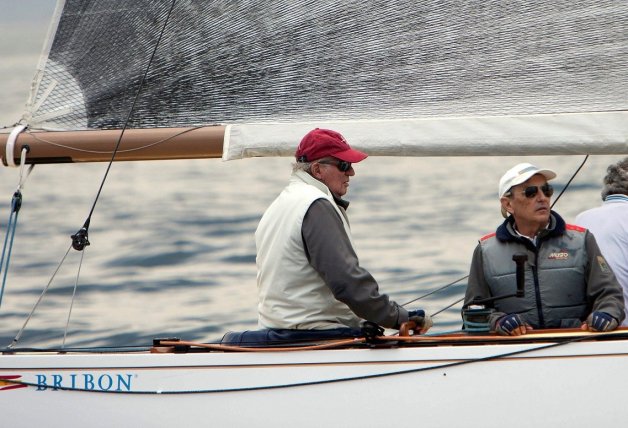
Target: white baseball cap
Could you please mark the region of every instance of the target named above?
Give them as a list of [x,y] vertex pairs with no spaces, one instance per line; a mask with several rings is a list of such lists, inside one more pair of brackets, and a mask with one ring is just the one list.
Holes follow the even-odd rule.
[[548,181],[556,177],[556,173],[554,171],[547,169],[541,169],[529,163],[520,163],[507,171],[501,178],[499,182],[498,197],[500,198],[506,194],[510,188],[526,181],[534,175],[539,174],[543,175]]
[[[523,183],[536,174],[542,174],[548,181],[556,177],[556,173],[554,171],[547,169],[541,169],[529,163],[520,163],[507,171],[501,178],[499,182],[498,197],[501,198],[514,186]],[[502,207],[502,214],[505,218],[508,215]]]

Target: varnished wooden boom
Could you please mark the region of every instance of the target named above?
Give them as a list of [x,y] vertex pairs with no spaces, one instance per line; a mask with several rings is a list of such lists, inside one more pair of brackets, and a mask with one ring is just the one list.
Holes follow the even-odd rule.
[[[126,129],[114,160],[119,161],[218,158],[222,156],[225,126],[208,126],[204,127],[186,128]],[[109,162],[122,130],[50,131],[27,131],[19,134],[15,143],[13,153],[15,164],[19,164],[22,147],[28,146],[28,151],[25,164],[38,164],[84,162]],[[8,166],[6,148],[9,134],[0,134],[0,153],[3,165]]]

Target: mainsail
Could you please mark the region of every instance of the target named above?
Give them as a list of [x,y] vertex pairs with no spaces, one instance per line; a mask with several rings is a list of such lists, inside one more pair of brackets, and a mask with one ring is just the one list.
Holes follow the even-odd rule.
[[[378,155],[454,155],[626,153],[628,144],[628,3],[623,0],[544,0],[535,2],[457,1],[338,2],[302,0],[286,2],[252,0],[232,1],[177,0],[169,16],[171,3],[140,0],[134,2],[69,0],[59,1],[48,40],[22,121],[31,130],[68,130],[117,129],[192,128],[224,124],[224,150],[212,148],[211,155],[226,158],[291,154],[301,135],[314,126],[332,127],[344,133],[352,145]],[[56,161],[80,160],[81,155],[75,152]],[[150,53],[158,43],[155,56],[149,68]],[[131,106],[139,90],[137,105],[131,114]],[[38,142],[24,138],[32,148]],[[222,145],[222,136],[211,143]],[[13,156],[19,160],[18,143]],[[54,154],[44,156],[54,162]]]

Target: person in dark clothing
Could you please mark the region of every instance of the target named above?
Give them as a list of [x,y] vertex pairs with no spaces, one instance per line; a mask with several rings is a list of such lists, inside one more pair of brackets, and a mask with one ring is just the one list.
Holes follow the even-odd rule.
[[528,163],[521,163],[512,168],[503,175],[499,184],[499,194],[502,213],[506,220],[498,227],[496,232],[483,237],[475,249],[471,265],[464,306],[468,307],[478,300],[514,294],[516,290],[516,266],[512,260],[515,254],[526,255],[524,297],[510,297],[489,302],[486,306],[494,311],[489,317],[490,329],[504,335],[521,335],[534,328],[580,328],[591,331],[609,331],[615,329],[625,316],[623,297],[621,288],[601,253],[593,235],[583,228],[565,223],[559,214],[550,210],[550,199],[554,191],[548,181],[557,176],[552,170],[538,168]]

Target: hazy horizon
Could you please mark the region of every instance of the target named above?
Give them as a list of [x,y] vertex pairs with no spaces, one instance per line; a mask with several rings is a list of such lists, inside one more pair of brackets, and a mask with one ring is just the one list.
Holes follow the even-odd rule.
[[19,120],[28,97],[30,85],[33,78],[56,3],[56,0],[0,0],[0,58],[0,95],[0,128],[9,127]]

